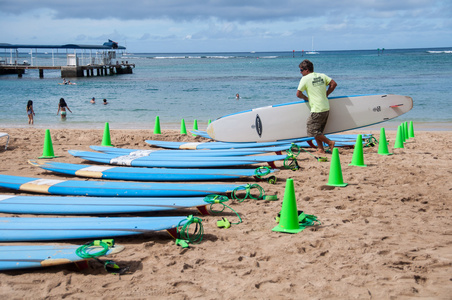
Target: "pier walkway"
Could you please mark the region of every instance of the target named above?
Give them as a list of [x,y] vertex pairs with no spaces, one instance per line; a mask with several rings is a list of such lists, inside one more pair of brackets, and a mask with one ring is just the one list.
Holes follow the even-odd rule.
[[72,66],[33,66],[20,64],[14,65],[0,65],[0,75],[9,74],[17,74],[19,78],[24,74],[26,70],[31,70],[35,69],[39,70],[39,78],[44,78],[44,70],[61,70],[61,77],[81,77],[102,76],[120,74],[131,74],[134,72],[132,70],[135,66],[135,64],[130,64],[127,62],[115,63],[117,64],[105,65],[90,65],[74,67]]
[[[0,49],[5,49],[4,58],[0,56],[0,75],[11,74],[17,74],[20,79],[26,70],[39,70],[39,77],[44,79],[44,70],[61,70],[61,78],[81,77],[102,76],[121,74],[131,74],[135,65],[127,62],[116,60],[116,52],[119,50],[125,50],[127,49],[110,40],[102,45],[78,45],[74,44],[60,45],[16,45],[0,43]],[[19,55],[19,49],[28,49],[31,56],[31,64],[26,60],[19,64],[20,57],[25,58],[24,54]],[[52,59],[46,59],[44,54],[38,52],[38,49],[47,49],[52,51]],[[66,53],[64,59],[56,57],[57,62],[55,63],[54,51],[61,51],[63,48]],[[42,63],[38,61],[37,55],[41,56]],[[6,54],[6,49],[10,49],[10,54]],[[89,51],[88,55],[85,51]],[[48,54],[48,52],[43,53]]]

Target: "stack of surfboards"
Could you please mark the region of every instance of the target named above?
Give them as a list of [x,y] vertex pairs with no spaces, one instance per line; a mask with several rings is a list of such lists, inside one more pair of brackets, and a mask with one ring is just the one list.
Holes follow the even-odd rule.
[[[207,204],[205,197],[211,194],[227,194],[242,186],[238,184],[198,183],[161,183],[157,181],[221,180],[247,178],[256,174],[254,169],[226,169],[226,167],[270,163],[287,158],[281,152],[289,148],[293,142],[305,147],[312,140],[305,132],[305,120],[309,114],[309,107],[305,101],[290,103],[259,108],[219,118],[209,125],[206,132],[198,132],[217,141],[201,143],[186,143],[155,141],[147,140],[148,144],[172,150],[146,150],[91,146],[97,152],[69,150],[69,153],[77,157],[107,165],[79,165],[56,162],[32,163],[46,170],[76,176],[102,179],[131,180],[135,182],[62,180],[0,175],[0,186],[20,191],[45,194],[50,196],[0,196],[0,212],[7,213],[76,215],[133,213],[203,207]],[[43,241],[78,239],[90,239],[140,234],[160,230],[171,230],[187,222],[187,216],[168,217],[89,217],[53,218],[6,217],[0,218],[0,242]],[[325,133],[333,133],[362,127],[390,120],[410,110],[413,104],[410,97],[394,95],[369,95],[330,98],[331,112]],[[25,246],[0,246],[0,270],[46,266],[75,261],[81,259],[74,253],[78,246],[29,245]],[[347,145],[354,145],[354,136],[335,136],[337,142]],[[120,245],[105,254],[116,253],[123,249]],[[151,183],[137,181],[156,181]]]

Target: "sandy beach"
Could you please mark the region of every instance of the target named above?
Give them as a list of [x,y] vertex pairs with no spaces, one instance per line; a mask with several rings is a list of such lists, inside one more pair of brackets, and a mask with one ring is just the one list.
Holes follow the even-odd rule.
[[[36,269],[0,272],[0,299],[7,299],[243,299],[452,299],[452,224],[451,201],[452,155],[449,151],[452,131],[415,131],[415,138],[407,141],[403,149],[392,149],[397,131],[387,130],[390,151],[395,155],[385,156],[377,154],[378,147],[365,147],[363,153],[367,167],[350,166],[354,149],[339,148],[342,173],[346,187],[332,187],[327,185],[331,162],[319,162],[304,152],[298,158],[300,169],[296,171],[281,169],[277,174],[278,180],[275,185],[259,181],[267,195],[278,195],[279,201],[247,200],[243,202],[229,201],[229,205],[240,214],[244,222],[227,229],[217,227],[216,222],[224,216],[235,222],[238,218],[228,211],[218,215],[200,216],[195,209],[161,213],[156,215],[185,215],[194,214],[203,220],[205,235],[201,243],[185,249],[175,245],[173,238],[164,231],[129,237],[115,238],[116,243],[125,246],[125,250],[109,258],[120,265],[130,267],[128,273],[120,276],[107,273],[99,263],[90,260],[90,268],[79,270],[72,264]],[[10,136],[8,150],[4,150],[4,138],[0,139],[0,174],[54,179],[97,180],[58,175],[28,164],[28,159],[34,159],[42,155],[45,130],[30,128],[0,128],[0,132],[7,132]],[[275,217],[281,209],[287,178],[293,178],[298,209],[318,217],[322,225],[310,227],[297,234],[273,232],[272,228],[276,226]],[[67,150],[90,150],[89,145],[101,145],[103,130],[51,129],[54,152],[59,156],[52,161],[90,164],[68,154]],[[176,130],[164,130],[162,135],[153,135],[151,130],[110,130],[111,140],[116,147],[152,149],[144,140],[149,139],[175,141],[205,141],[200,137],[182,135]],[[4,188],[0,188],[1,195],[31,195]],[[372,133],[379,139],[379,131],[363,129],[346,133]],[[87,240],[54,242],[50,244],[84,244]],[[256,182],[251,179],[236,181],[243,184]],[[0,214],[4,216],[22,217],[23,215]],[[140,216],[154,216],[149,213]]]

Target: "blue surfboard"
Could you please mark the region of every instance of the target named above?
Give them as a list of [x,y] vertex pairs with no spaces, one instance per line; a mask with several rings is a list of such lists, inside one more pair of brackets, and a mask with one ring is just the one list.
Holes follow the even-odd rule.
[[253,142],[236,143],[218,142],[189,142],[191,143],[183,142],[164,141],[152,140],[146,140],[145,142],[153,146],[170,149],[178,149],[197,150],[201,150],[208,149],[206,150],[229,149],[254,148],[266,147],[279,146],[286,146],[290,147],[291,143],[294,143],[306,141],[313,140],[313,138],[306,138],[304,139],[297,139],[287,140],[276,142],[261,143]]
[[140,167],[153,167],[176,168],[201,168],[224,167],[248,165],[262,163],[269,163],[280,160],[283,160],[288,156],[284,155],[267,155],[245,156],[223,157],[192,157],[188,158],[170,157],[163,157],[160,159],[155,158],[153,159],[148,156],[127,155],[100,153],[87,151],[67,150],[71,155],[88,160],[107,164]]
[[[180,149],[203,150],[247,149],[258,148],[270,149],[270,147],[278,147],[289,148],[293,143],[301,147],[310,147],[308,141],[312,141],[314,138],[303,138],[301,139],[296,139],[284,140],[273,142],[237,142],[239,143],[210,141],[206,142],[190,142],[192,143],[169,141],[148,140],[144,141],[152,146],[169,149]],[[338,146],[346,146],[353,145],[357,138],[356,134],[343,135],[335,134],[326,136],[330,139],[336,141]],[[361,135],[364,140],[373,136],[371,134]]]
[[260,154],[264,154],[267,152],[279,152],[287,150],[290,147],[285,146],[258,148],[250,148],[215,150],[205,150],[201,151],[187,150],[179,150],[175,149],[167,150],[153,150],[118,148],[92,145],[90,147],[92,150],[110,154],[145,156],[149,156],[151,158],[161,159],[168,156],[172,158],[176,157],[180,158],[203,157],[212,157],[235,156],[243,156]]
[[[328,134],[330,135],[326,135],[330,140],[339,141],[353,140],[356,141],[358,135],[354,134]],[[192,133],[207,139],[214,140],[208,135],[207,131],[195,130],[191,130]],[[369,138],[373,135],[369,134],[362,134],[362,138],[364,139]]]
[[119,198],[111,197],[81,197],[43,196],[22,196],[0,195],[0,213],[27,214],[55,214],[68,215],[107,214],[130,213],[148,212],[181,209],[193,207],[199,207],[204,213],[204,206],[209,203],[205,201],[205,197],[153,197],[133,198],[123,197]]
[[124,182],[100,181],[89,181],[67,180],[45,179],[6,175],[0,174],[0,186],[15,190],[45,194],[83,196],[114,197],[170,197],[193,196],[203,196],[211,194],[220,194],[229,193],[241,186],[236,184],[224,184],[172,183]]
[[41,218],[17,217],[0,217],[0,242],[48,241],[58,240],[83,239],[114,238],[113,237],[143,234],[155,231],[168,230],[184,225],[189,219],[183,216],[173,216],[171,217],[71,217],[53,218],[45,217]]
[[[4,271],[7,270],[21,269],[47,267],[52,266],[76,262],[86,260],[86,258],[82,258],[76,254],[77,249],[84,245],[17,245],[9,246],[0,246],[0,270]],[[99,246],[92,246],[84,248],[87,254],[96,254],[103,250],[103,248]],[[119,244],[110,248],[103,256],[117,253],[123,250],[125,248]]]
[[[201,169],[187,168],[183,169],[171,168],[151,168],[129,167],[106,166],[94,165],[73,164],[49,161],[45,162],[30,160],[31,164],[46,170],[76,176],[93,178],[123,180],[146,181],[193,181],[216,180],[224,180],[246,178],[253,177],[257,171],[254,169]],[[276,170],[269,170],[270,174]]]

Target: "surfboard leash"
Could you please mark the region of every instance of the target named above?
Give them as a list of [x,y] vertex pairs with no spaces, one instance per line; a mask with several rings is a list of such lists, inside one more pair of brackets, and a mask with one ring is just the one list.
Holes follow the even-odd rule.
[[[231,194],[231,197],[239,202],[242,202],[247,199],[262,200],[271,201],[278,200],[277,196],[275,195],[265,195],[265,191],[264,190],[260,185],[256,184],[248,184],[244,186],[240,186],[234,189]],[[251,191],[254,187],[258,190],[259,194],[256,198],[251,192]],[[239,193],[244,191],[245,193],[244,197],[239,197],[238,194]]]
[[[178,238],[175,243],[183,248],[188,248],[189,243],[195,244],[199,244],[202,240],[204,233],[204,228],[202,224],[202,219],[192,216],[194,215],[189,215],[186,220],[182,220],[178,223],[177,228],[177,234]],[[190,235],[189,231],[192,224],[196,224],[193,234]]]
[[364,147],[373,147],[377,145],[378,144],[378,140],[372,135],[370,137],[366,139],[366,143],[365,143]]
[[[318,157],[313,155],[309,152],[303,148],[296,144],[292,143],[292,147],[287,150],[288,156],[292,156],[296,158],[301,153],[301,149],[302,150],[307,153],[311,156],[315,158],[317,161],[322,162],[326,162],[328,161],[327,157]],[[296,153],[293,152],[296,151]]]
[[270,174],[271,170],[269,167],[265,166],[261,166],[257,168],[256,167],[254,176],[257,180],[266,181],[271,184],[276,184],[277,180],[277,177],[274,175],[272,175],[266,178],[263,177],[269,174]]
[[[119,267],[119,265],[112,260],[102,261],[98,257],[104,255],[113,247],[115,243],[113,239],[105,239],[101,240],[96,240],[87,243],[83,245],[76,249],[76,254],[80,257],[86,259],[93,258],[104,266],[104,268],[108,273],[121,275],[128,271],[130,267]],[[103,248],[99,251],[93,253],[89,251],[93,247],[99,247]]]
[[296,171],[300,169],[300,167],[298,163],[297,158],[301,151],[298,145],[292,143],[290,149],[289,147],[286,151],[287,155],[283,162],[283,166],[287,169],[289,169],[293,171]]
[[[225,196],[219,195],[209,195],[204,198],[204,199],[207,203],[211,203],[209,208],[211,212],[215,214],[223,212],[227,207],[229,209],[236,214],[239,220],[238,222],[231,222],[226,218],[223,217],[221,220],[217,221],[217,227],[226,229],[231,227],[231,225],[237,225],[243,222],[239,214],[232,208],[224,203],[225,202],[229,201],[229,198]],[[221,205],[221,210],[212,208],[216,204]]]
[[[91,242],[89,242],[83,245],[76,249],[76,253],[79,257],[84,258],[93,258],[104,255],[107,253],[110,248],[114,246],[114,242],[113,238],[108,240],[95,240]],[[99,247],[103,248],[100,251],[92,253],[93,252],[89,252],[92,247]]]

